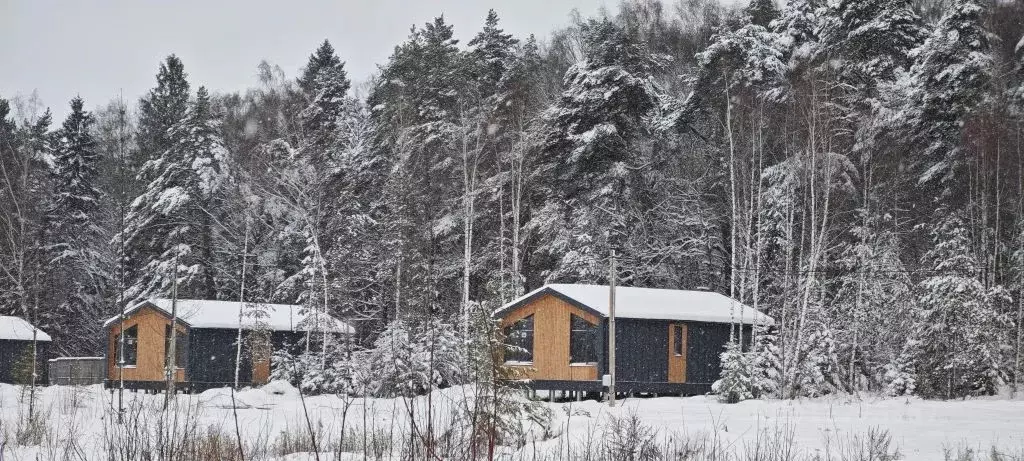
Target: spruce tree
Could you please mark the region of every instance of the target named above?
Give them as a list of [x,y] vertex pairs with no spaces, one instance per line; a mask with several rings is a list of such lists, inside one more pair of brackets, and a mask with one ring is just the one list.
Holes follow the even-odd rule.
[[751,0],[749,4],[744,9],[744,13],[749,19],[750,23],[767,28],[775,20],[779,18],[781,14],[776,4],[775,0]]
[[[157,86],[140,100],[137,141],[138,151],[133,166],[136,171],[140,171],[144,163],[163,154],[172,145],[171,128],[182,120],[188,107],[189,86],[182,62],[177,56],[172,54],[161,63],[157,76]],[[152,178],[141,177],[139,181],[146,181]]]
[[755,397],[754,390],[754,377],[755,371],[752,362],[752,356],[744,353],[737,342],[732,341],[725,344],[725,350],[720,354],[721,368],[721,377],[712,384],[712,392],[718,395],[719,400],[725,403],[735,403]]
[[[154,194],[160,193],[154,187],[160,173],[158,166],[175,141],[172,129],[183,121],[189,106],[189,86],[181,59],[172,54],[161,63],[156,77],[157,85],[140,100],[136,139],[137,149],[129,154],[127,169],[134,177],[124,193],[129,197],[138,197],[130,206],[126,220],[128,229],[117,229],[125,238],[125,267],[127,287],[132,287],[146,272],[148,277],[153,277],[152,268],[147,267],[150,262],[160,257],[159,242],[153,241],[160,232],[153,228],[160,224],[154,222],[140,221],[132,224],[132,219],[143,219],[142,210],[147,207],[138,200],[156,201]],[[138,286],[127,299],[158,293],[146,282]],[[132,234],[138,234],[132,241],[127,237]]]
[[65,324],[56,330],[61,349],[68,351],[95,351],[98,346],[98,330],[104,311],[104,299],[110,276],[104,233],[101,227],[100,191],[97,186],[100,158],[92,132],[94,121],[92,114],[84,110],[81,97],[71,100],[71,112],[59,132],[53,169],[55,194],[49,211],[53,244],[49,244],[50,262],[53,271],[52,288],[56,297],[58,317]]
[[132,204],[128,213],[125,233],[128,258],[140,264],[129,275],[131,282],[126,296],[131,300],[153,295],[166,295],[170,289],[175,259],[178,263],[179,278],[178,295],[183,298],[215,299],[217,290],[215,280],[216,255],[214,247],[218,232],[215,221],[218,216],[222,189],[227,181],[228,168],[225,149],[220,137],[218,119],[213,113],[207,90],[201,87],[185,115],[170,131],[171,146],[161,155],[145,164],[142,173],[153,178],[143,193]]
[[932,274],[919,283],[919,314],[910,337],[920,341],[920,353],[909,356],[917,360],[916,390],[924,396],[946,398],[993,394],[1005,381],[1006,371],[1002,369],[1001,346],[998,335],[1006,326],[994,304],[1006,296],[1000,288],[986,288],[978,277],[980,267],[971,247],[969,232],[959,212],[953,212],[944,217],[931,231],[933,247],[925,254],[923,264]]
[[298,82],[308,102],[306,106],[298,115],[301,127],[300,153],[329,170],[332,157],[332,149],[336,148],[339,118],[343,116],[347,102],[346,96],[351,84],[344,68],[344,64],[334,53],[333,48],[326,39],[310,58]]
[[914,157],[914,168],[921,186],[919,199],[925,201],[927,196],[942,195],[942,202],[954,210],[963,205],[962,199],[967,198],[965,169],[971,159],[962,142],[963,129],[970,116],[978,112],[992,78],[992,58],[990,54],[990,34],[983,26],[988,4],[975,0],[955,0],[920,49],[915,52],[915,63],[911,70],[909,94],[905,108],[895,116],[910,126],[911,138],[922,151]]
[[[335,50],[328,40],[325,39],[313,54],[309,58],[307,64],[303,69],[303,74],[298,79],[300,89],[306,94],[308,99],[313,99],[323,85],[317,82],[322,72],[339,74],[331,77],[340,80],[347,80],[347,75],[344,69],[344,64],[336,54]],[[346,92],[348,88],[347,84],[344,89]]]
[[506,34],[499,26],[499,19],[497,14],[492,8],[487,15],[484,28],[468,43],[470,50],[469,57],[474,63],[474,78],[479,86],[479,94],[485,98],[495,94],[500,81],[505,75],[515,56],[515,48],[519,41],[510,34]]

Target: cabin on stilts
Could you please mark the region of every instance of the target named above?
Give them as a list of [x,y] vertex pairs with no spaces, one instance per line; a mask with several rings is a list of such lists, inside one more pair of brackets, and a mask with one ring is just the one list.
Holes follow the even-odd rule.
[[[118,360],[121,345],[122,323],[120,314],[105,321],[107,367],[105,385],[109,388],[119,387],[122,372],[125,387],[131,389],[166,390],[166,357],[170,347],[172,315],[175,310],[177,314],[175,348],[175,374],[176,388],[188,392],[235,385],[237,346],[241,304],[236,301],[223,301],[155,298],[139,302],[126,309],[123,322],[124,342],[124,355]],[[297,353],[309,334],[317,343],[323,331],[328,331],[328,341],[349,341],[354,330],[351,326],[333,317],[309,313],[310,309],[297,305],[245,303],[241,320],[243,338],[238,382],[240,386],[266,384],[271,373],[271,357],[274,351],[286,349]]]
[[47,364],[51,337],[20,317],[8,316],[0,316],[0,383],[17,384],[32,384],[33,337],[36,343],[35,364],[36,384],[46,384]]
[[[695,395],[708,393],[721,372],[720,356],[730,338],[730,328],[734,326],[749,347],[753,325],[771,326],[774,319],[717,292],[626,287],[615,287],[616,394],[666,394]],[[574,392],[578,395],[607,391],[601,379],[608,373],[609,286],[549,283],[495,310],[494,316],[500,320],[509,349],[505,356],[505,365],[522,369],[527,385],[534,390]]]

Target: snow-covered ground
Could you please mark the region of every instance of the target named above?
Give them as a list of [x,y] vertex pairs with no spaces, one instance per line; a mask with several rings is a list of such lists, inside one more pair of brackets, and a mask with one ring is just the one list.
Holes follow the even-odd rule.
[[[530,453],[546,453],[545,459],[558,459],[557,453],[587,450],[607,439],[603,435],[614,420],[625,421],[631,417],[663,445],[669,438],[711,441],[733,450],[750,450],[753,445],[767,443],[766,434],[789,441],[799,455],[827,454],[874,429],[887,430],[904,460],[943,460],[943,450],[970,447],[984,452],[995,446],[1014,454],[1024,453],[1024,400],[998,398],[943,402],[914,399],[885,399],[872,396],[847,396],[797,401],[748,401],[733,405],[721,404],[709,397],[629,398],[615,407],[592,401],[541,404],[552,412],[549,424],[529,424],[526,445],[518,453],[504,452],[508,459],[531,459]],[[35,410],[45,417],[47,428],[34,447],[16,443],[16,432],[24,429],[27,401],[23,387],[0,384],[0,444],[6,443],[2,461],[26,459],[66,459],[69,452],[82,453],[86,459],[99,459],[115,437],[112,394],[98,387],[41,387]],[[396,448],[409,433],[410,412],[420,415],[416,423],[425,428],[428,402],[432,411],[434,432],[443,433],[459,425],[459,413],[472,398],[472,388],[462,387],[435,392],[430,399],[344,399],[334,396],[305,397],[305,403],[322,452],[341,445],[351,448],[345,451],[362,453],[363,434],[367,435],[368,444]],[[246,459],[273,458],[303,446],[299,439],[308,433],[302,402],[294,388],[276,383],[261,389],[248,389],[235,393],[240,431],[250,454]],[[128,419],[134,424],[174,426],[192,424],[198,433],[219,432],[233,436],[235,432],[231,394],[228,389],[216,389],[196,395],[179,395],[176,400],[178,420],[159,423],[164,396],[125,392],[127,405],[134,409]],[[343,419],[348,441],[339,441]],[[279,459],[313,459],[305,455],[291,455]],[[257,454],[256,446],[269,447]],[[361,459],[361,455],[346,455],[352,459]]]

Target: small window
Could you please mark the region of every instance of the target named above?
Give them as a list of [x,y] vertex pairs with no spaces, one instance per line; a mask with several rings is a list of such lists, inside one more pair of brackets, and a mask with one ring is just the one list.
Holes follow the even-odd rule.
[[684,356],[684,351],[683,347],[684,345],[684,325],[679,324],[675,324],[673,327],[673,351],[676,356]]
[[[137,325],[128,328],[124,330],[123,334],[118,336],[118,343],[116,347],[119,349],[121,356],[119,362],[123,366],[131,366],[133,367],[137,365],[138,349],[138,329]],[[121,348],[122,335],[123,336],[123,351]]]
[[533,342],[534,339],[533,314],[515,322],[505,329],[506,340],[508,347],[506,354],[506,361],[511,362],[533,362]]
[[[185,359],[185,353],[187,349],[186,343],[187,337],[184,332],[178,331],[175,347],[175,366],[179,368],[184,367]],[[169,324],[165,326],[165,354],[170,351],[171,327]]]
[[570,363],[597,363],[596,349],[597,337],[597,326],[588,322],[581,317],[571,314],[570,329]]

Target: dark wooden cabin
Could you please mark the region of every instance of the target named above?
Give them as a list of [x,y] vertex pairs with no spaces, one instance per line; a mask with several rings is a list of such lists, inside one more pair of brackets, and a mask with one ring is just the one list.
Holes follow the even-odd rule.
[[[741,327],[747,344],[754,324],[773,325],[773,319],[716,292],[623,287],[616,287],[616,391],[620,393],[659,393],[693,395],[708,393],[721,372],[720,355],[729,339],[730,324]],[[528,293],[495,311],[511,347],[506,354],[506,365],[522,368],[530,387],[535,389],[592,392],[603,392],[602,378],[608,371],[609,286],[550,284]]]
[[0,383],[17,384],[31,384],[31,371],[33,336],[34,331],[37,346],[36,357],[36,383],[43,384],[47,383],[47,362],[51,337],[20,317],[6,316],[0,316]]
[[[345,323],[331,317],[325,318],[326,326],[315,326],[316,316],[306,316],[303,306],[259,303],[246,303],[244,309],[239,302],[202,300],[177,300],[176,379],[179,388],[187,391],[234,385],[240,307],[245,310],[242,319],[243,341],[242,359],[239,368],[239,385],[265,384],[271,374],[271,352],[287,347],[293,348],[305,338],[309,330],[330,332],[329,340],[345,340],[354,330]],[[166,355],[170,347],[170,328],[173,308],[171,299],[150,299],[137,303],[126,310],[123,326],[125,337],[123,368],[117,359],[122,328],[121,316],[115,316],[105,321],[107,366],[105,383],[107,387],[119,386],[122,371],[126,389],[163,389],[166,382]],[[258,331],[269,332],[269,347],[260,352],[248,350],[253,342],[248,339]]]

